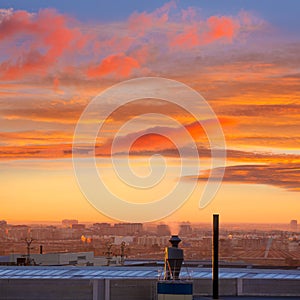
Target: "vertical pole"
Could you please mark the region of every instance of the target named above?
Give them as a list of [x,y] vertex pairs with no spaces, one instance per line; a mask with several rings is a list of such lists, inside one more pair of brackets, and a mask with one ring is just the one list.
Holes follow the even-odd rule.
[[91,299],[96,300],[100,299],[99,298],[98,296],[99,288],[99,280],[95,279],[94,281],[93,279],[93,298]]
[[104,282],[105,287],[105,291],[104,300],[110,300],[110,279],[105,279]]
[[213,218],[213,258],[212,262],[213,274],[213,299],[219,299],[219,215],[214,213]]

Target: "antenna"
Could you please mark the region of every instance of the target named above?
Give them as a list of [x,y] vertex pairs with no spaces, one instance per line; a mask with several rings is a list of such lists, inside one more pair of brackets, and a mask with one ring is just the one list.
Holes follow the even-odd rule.
[[111,249],[112,247],[112,243],[108,242],[106,245],[107,251],[105,252],[107,261],[107,266],[111,265],[110,264],[110,262],[112,258],[112,253]]
[[30,250],[34,248],[32,248],[30,247],[32,242],[35,240],[32,238],[26,238],[24,239],[27,245],[27,254],[26,261],[26,265],[31,265],[31,263]]
[[126,245],[124,241],[122,241],[121,246],[121,265],[124,265],[125,257],[125,245]]

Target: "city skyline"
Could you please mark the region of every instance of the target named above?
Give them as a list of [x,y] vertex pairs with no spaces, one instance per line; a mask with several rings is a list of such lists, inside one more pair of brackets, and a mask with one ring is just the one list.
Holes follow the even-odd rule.
[[[85,222],[119,222],[103,215],[87,201],[77,185],[72,164],[72,144],[75,127],[80,116],[87,104],[102,91],[125,80],[141,77],[161,77],[179,81],[199,92],[214,110],[222,126],[227,146],[227,164],[222,186],[211,203],[202,209],[198,208],[200,194],[208,177],[210,156],[208,141],[204,131],[188,112],[161,101],[148,99],[122,107],[115,111],[105,123],[104,132],[97,141],[97,165],[110,188],[119,187],[117,192],[133,202],[152,201],[154,196],[168,193],[177,177],[173,173],[179,166],[178,152],[172,140],[176,136],[181,137],[183,129],[189,132],[196,143],[204,171],[200,174],[184,174],[186,189],[197,180],[197,190],[181,207],[160,222],[188,221],[195,222],[210,222],[213,213],[219,213],[222,222],[269,223],[288,223],[293,219],[299,219],[300,165],[300,119],[299,32],[300,21],[297,17],[300,7],[296,1],[284,2],[235,1],[233,6],[208,2],[189,1],[154,1],[150,3],[131,2],[127,6],[124,1],[110,3],[91,1],[90,5],[53,1],[50,8],[48,3],[29,1],[22,3],[13,0],[8,4],[0,0],[0,76],[1,80],[0,101],[0,144],[1,218],[13,223],[47,221],[59,221],[64,218],[79,219]],[[129,120],[134,122],[120,133],[117,152],[123,154],[133,135],[138,137],[131,147],[132,168],[142,177],[149,173],[148,156],[158,153],[163,155],[170,168],[164,181],[157,189],[145,195],[141,191],[131,190],[119,184],[109,162],[113,136]],[[157,115],[137,117],[142,114],[155,112],[176,119],[182,126],[169,125],[164,118]],[[167,138],[150,132],[159,127]],[[190,147],[182,135],[182,148]],[[191,166],[199,162],[187,155]],[[122,167],[125,158],[121,155],[118,162]],[[204,119],[205,124],[210,127],[210,119]],[[96,122],[103,117],[100,110]]]
[[[212,231],[211,224],[194,224],[187,222],[176,224],[178,229],[174,230],[174,224],[115,223],[114,225],[107,223],[81,224],[76,220],[69,220],[65,219],[59,224],[53,225],[18,225],[8,224],[4,221],[0,221],[0,236],[1,242],[0,253],[2,257],[2,265],[24,264],[25,251],[31,244],[32,263],[39,265],[56,265],[58,257],[65,257],[60,264],[65,265],[110,265],[111,256],[119,257],[112,265],[119,265],[123,263],[119,261],[121,252],[126,256],[126,260],[149,260],[162,259],[163,248],[169,244],[170,237],[179,236],[183,241],[181,247],[185,249],[185,260],[195,266],[195,260],[207,265],[211,263],[211,257]],[[292,220],[290,226],[276,226],[259,224],[247,226],[243,224],[220,224],[220,245],[222,261],[229,263],[234,261],[242,266],[251,265],[256,266],[287,266],[295,268],[299,263],[300,254],[299,247],[299,232],[298,227],[293,225],[296,220]],[[15,260],[23,256],[23,262]],[[83,259],[86,254],[91,258]]]

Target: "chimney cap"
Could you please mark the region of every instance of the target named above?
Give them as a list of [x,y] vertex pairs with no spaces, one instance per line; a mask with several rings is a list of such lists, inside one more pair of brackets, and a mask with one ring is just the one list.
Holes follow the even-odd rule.
[[172,247],[178,248],[178,244],[182,241],[181,240],[178,235],[172,235],[169,241],[171,243]]

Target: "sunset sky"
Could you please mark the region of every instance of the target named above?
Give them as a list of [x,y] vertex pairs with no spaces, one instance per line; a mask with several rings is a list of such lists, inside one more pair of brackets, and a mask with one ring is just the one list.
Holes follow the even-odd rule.
[[[200,174],[181,174],[187,186],[197,181],[198,190],[179,209],[161,221],[182,221],[209,222],[213,213],[220,213],[222,222],[288,223],[292,219],[300,219],[300,3],[296,0],[195,1],[159,1],[4,1],[0,1],[0,176],[1,195],[0,218],[12,222],[60,221],[65,218],[73,218],[88,222],[116,221],[105,216],[91,205],[81,192],[77,184],[72,165],[72,144],[74,131],[80,115],[93,98],[106,89],[125,80],[141,77],[161,77],[179,81],[199,92],[212,107],[222,126],[227,146],[227,165],[222,185],[213,201],[203,209],[198,208],[199,197],[208,175],[210,151],[205,133],[190,113],[166,102],[155,99],[142,99],[117,109],[104,124],[102,133],[97,139],[97,165],[109,187],[129,201],[153,201],[170,190],[177,176],[172,173],[179,165],[178,150],[172,140],[182,135],[182,147],[190,147],[184,140],[182,131],[188,131],[196,143],[204,169]],[[132,137],[139,137],[131,146],[132,168],[143,177],[149,173],[148,156],[158,153],[164,156],[170,168],[162,182],[151,191],[128,189],[120,184],[109,163],[111,144],[120,127],[123,131],[118,138],[118,152],[122,154]],[[162,115],[172,118],[180,123],[171,126]],[[158,128],[163,131],[166,137],[151,133]],[[92,123],[102,119],[101,110]],[[192,166],[195,162],[193,157],[187,157]],[[124,157],[120,155],[118,162],[122,165]],[[137,117],[148,112],[154,115]],[[122,127],[127,121],[133,121],[126,127]]]

